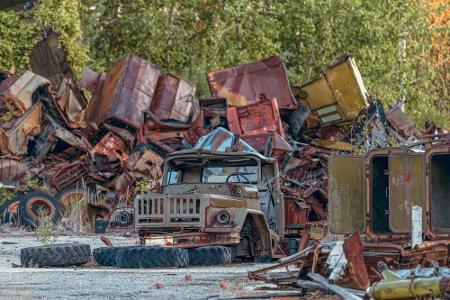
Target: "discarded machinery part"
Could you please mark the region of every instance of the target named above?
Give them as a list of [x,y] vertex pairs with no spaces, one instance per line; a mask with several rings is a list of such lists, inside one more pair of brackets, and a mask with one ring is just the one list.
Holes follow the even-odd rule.
[[117,252],[116,261],[118,268],[143,268],[166,267],[187,267],[189,264],[189,253],[187,249],[173,247],[169,248],[161,247],[150,247],[134,247],[119,249]]
[[417,245],[421,245],[422,243],[423,229],[422,231],[423,225],[423,219],[422,221],[423,216],[422,207],[416,205],[411,207],[411,247],[413,248]]
[[85,89],[92,93],[92,94],[96,94],[98,92],[101,85],[100,83],[106,79],[106,74],[100,74],[94,71],[89,68],[85,68],[83,72],[82,77],[80,81],[80,88]]
[[14,159],[3,158],[5,159],[0,159],[0,182],[6,185],[10,184],[14,184],[25,179],[26,174],[29,168],[21,161]]
[[[215,151],[222,152],[230,152],[234,145],[233,143],[235,135],[222,127],[219,127],[214,130],[208,134],[200,138],[196,145],[195,144],[194,149]],[[254,153],[260,153],[241,139],[238,139],[239,148],[242,149],[239,151]]]
[[136,56],[130,56],[119,61],[108,74],[100,94],[93,98],[89,103],[86,112],[87,123],[93,123],[99,126],[105,122],[116,124],[119,123],[123,127],[131,127],[130,129],[137,130],[144,122],[143,113],[148,110],[151,104],[160,72],[154,65],[147,61]]
[[333,282],[340,278],[343,274],[345,269],[347,266],[347,260],[344,254],[343,245],[343,241],[336,241],[335,245],[329,254],[326,261],[327,268],[331,271],[329,276],[328,279]]
[[[450,278],[444,277],[434,277],[430,278],[422,278],[400,279],[395,278],[384,280],[374,283],[370,289],[370,293],[373,298],[377,300],[398,299],[408,299],[420,297],[434,297],[447,299],[450,295]],[[383,272],[392,272],[387,270]]]
[[13,125],[9,130],[5,130],[0,127],[0,153],[7,153],[15,155],[24,155],[27,150],[28,141],[31,136],[35,136],[41,134],[41,128],[42,108],[40,104],[36,103],[21,116]]
[[124,208],[118,208],[114,210],[109,218],[109,222],[111,226],[128,226],[133,224],[134,220],[134,210],[135,209],[126,207]]
[[280,109],[296,109],[297,105],[288,82],[285,68],[280,58],[276,57],[272,57],[267,59],[237,66],[235,67],[208,73],[207,77],[211,92],[215,96],[226,98],[229,105],[244,106],[258,102],[263,98],[271,99],[276,98]]
[[61,207],[62,211],[78,203],[86,201],[88,203],[92,203],[95,198],[95,193],[91,188],[85,187],[81,186],[69,186],[62,189],[55,195],[55,197]]
[[91,255],[90,245],[86,244],[69,243],[65,244],[57,244],[34,247],[22,248],[21,250],[20,257],[21,263],[23,267],[57,267],[78,266],[89,262]]
[[86,124],[84,118],[85,110],[87,103],[83,95],[79,91],[71,79],[65,79],[61,84],[59,89],[57,90],[57,94],[54,98],[56,108],[66,123],[68,127],[73,128],[85,128]]
[[41,222],[45,221],[45,217],[55,224],[58,222],[61,217],[61,207],[58,202],[54,197],[49,194],[42,192],[35,191],[25,194],[21,199],[19,207],[20,219],[23,224],[32,228],[38,225],[42,225]]
[[340,286],[329,283],[327,279],[316,273],[311,273],[311,272],[306,275],[314,281],[319,283],[323,285],[331,291],[332,291],[345,299],[354,300],[361,300],[363,299],[359,297],[352,293],[346,289],[341,287]]
[[3,224],[9,224],[18,225],[20,224],[19,213],[19,207],[22,194],[18,194],[20,195],[16,195],[13,199],[8,200],[1,205],[0,206],[0,215]]
[[30,53],[30,57],[31,67],[33,72],[48,79],[51,83],[55,91],[58,90],[65,78],[74,78],[74,75],[67,58],[66,52],[63,45],[58,41],[59,34],[50,29],[46,29],[43,36],[44,38],[36,43]]
[[[316,289],[327,291],[331,291],[329,288],[319,283],[312,281],[302,279],[298,279],[296,282],[296,286],[300,288],[310,289],[313,290],[318,290]],[[366,296],[366,292],[359,290],[358,290],[347,288],[340,287],[359,297],[363,298]]]
[[398,105],[397,105],[392,108],[386,112],[386,117],[390,125],[405,139],[407,139],[412,136],[418,134],[418,131],[415,126],[408,117],[401,109]]
[[92,154],[98,154],[103,155],[107,157],[120,159],[119,160],[122,162],[126,160],[127,156],[127,147],[125,143],[118,137],[111,132],[108,132],[94,147],[91,151]]
[[160,77],[156,86],[154,95],[150,107],[150,111],[156,115],[160,120],[173,120],[184,123],[188,122],[191,116],[193,108],[193,103],[196,89],[193,85],[171,74],[167,73]]
[[34,93],[42,86],[48,87],[51,83],[47,79],[34,73],[30,71],[25,71],[25,73],[8,88],[5,92],[0,95],[0,99],[4,100],[9,109],[14,112],[17,116],[21,116],[34,104],[33,97]]
[[301,129],[308,116],[311,111],[311,109],[305,105],[299,104],[299,107],[295,110],[291,112],[290,113],[288,118],[289,130],[294,137],[298,137],[301,131]]
[[343,244],[343,249],[347,262],[348,268],[350,272],[351,277],[355,283],[358,288],[365,290],[370,286],[370,282],[366,266],[363,255],[364,247],[362,243],[361,238],[358,232],[357,232],[346,238]]
[[231,264],[233,259],[233,255],[231,247],[219,246],[202,246],[204,247],[193,248],[188,250],[189,252],[189,265],[218,265]]
[[[354,60],[351,56],[344,56],[342,59],[328,67],[326,71],[318,78],[302,85],[293,87],[294,95],[301,96],[299,102],[309,107],[320,124],[324,124],[343,122],[349,121],[355,119],[364,109],[368,107],[368,94],[363,82],[359,71]],[[317,126],[318,124],[308,124],[311,126]]]
[[276,132],[266,132],[268,133],[263,133],[251,135],[245,135],[240,138],[247,143],[259,152],[264,155],[265,150],[267,149],[266,147],[270,146],[271,150],[271,155],[266,157],[273,157],[280,161],[283,159],[285,154],[291,152],[292,148],[290,144]]
[[56,172],[52,178],[52,182],[58,191],[68,186],[74,185],[78,182],[83,178],[87,177],[88,173],[88,170],[84,162],[79,160],[71,163],[63,163],[57,167],[60,169]]

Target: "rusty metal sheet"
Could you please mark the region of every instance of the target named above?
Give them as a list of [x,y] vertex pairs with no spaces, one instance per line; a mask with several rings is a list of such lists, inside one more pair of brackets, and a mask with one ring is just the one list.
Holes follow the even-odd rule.
[[26,71],[23,75],[12,84],[7,90],[0,94],[0,99],[4,101],[7,105],[9,109],[19,116],[22,116],[33,104],[32,96],[38,88],[42,86],[46,86],[50,85],[50,81],[45,78],[34,73],[30,71]]
[[10,129],[6,130],[0,127],[0,152],[4,154],[22,155],[26,153],[27,149],[28,141],[30,136],[36,136],[40,134],[41,130],[41,124],[42,110],[41,106],[38,102],[30,108],[25,114],[16,121]]
[[422,207],[425,214],[424,168],[424,158],[422,154],[416,153],[391,153],[389,156],[389,226],[391,230],[396,233],[406,233],[410,232],[411,226],[411,210],[412,206],[417,205]]
[[46,30],[43,39],[35,44],[29,55],[32,69],[33,72],[46,78],[50,81],[55,91],[59,90],[61,84],[65,78],[74,78],[73,72],[67,60],[66,52],[63,46],[58,39],[58,33],[51,30]]
[[280,58],[276,57],[272,57],[267,59],[237,66],[235,67],[209,73],[207,76],[211,92],[214,96],[223,97],[227,99],[229,105],[239,106],[246,106],[258,102],[262,99],[270,99],[277,98],[279,109],[297,109],[297,104],[294,98],[288,82],[285,68]]
[[127,147],[125,143],[118,137],[109,131],[94,147],[91,152],[91,153],[95,154],[99,154],[103,155],[107,157],[116,158],[122,161],[126,160],[127,156]]
[[86,127],[84,116],[84,108],[86,107],[86,103],[84,98],[81,94],[78,89],[74,84],[71,79],[64,79],[61,83],[55,99],[57,109],[61,112],[61,114],[64,118],[67,124],[71,128],[82,128]]
[[158,81],[152,102],[149,110],[154,113],[160,119],[171,119],[185,123],[188,122],[191,116],[193,107],[193,103],[196,89],[193,85],[171,74],[163,74]]
[[228,126],[231,132],[241,135],[241,136],[271,132],[276,132],[284,139],[284,132],[276,99],[271,100],[266,100],[243,107],[230,106],[227,112]]
[[0,71],[0,95],[4,94],[10,87],[13,83],[19,79],[19,76],[6,72]]
[[396,106],[395,107],[386,112],[386,117],[388,121],[403,138],[407,139],[412,136],[417,132],[417,130],[415,126],[401,109],[400,107]]
[[59,170],[53,176],[51,181],[58,191],[64,188],[72,185],[80,181],[88,175],[88,169],[83,161],[79,160],[71,163],[64,162],[57,165]]
[[[283,138],[279,134],[275,132],[268,132],[264,133],[261,133],[249,135],[244,135],[240,137],[252,147],[264,155],[276,158],[280,161],[284,158],[284,154],[292,151],[292,146]],[[269,146],[270,150],[269,153],[265,153]]]
[[334,234],[350,234],[357,231],[361,232],[365,231],[366,208],[365,199],[365,162],[363,156],[351,155],[331,155],[328,162],[329,176],[328,217],[328,227],[330,232]]
[[119,61],[109,73],[99,96],[94,95],[89,104],[86,111],[86,118],[88,123],[92,123],[100,125],[107,121],[118,122],[136,129],[142,125],[144,120],[143,113],[149,110],[159,76],[160,72],[154,65],[147,61],[136,56],[131,56]]
[[359,289],[366,290],[370,286],[370,282],[368,273],[363,254],[364,248],[359,232],[356,232],[350,236],[344,241],[343,246],[344,253],[346,258],[351,277]]

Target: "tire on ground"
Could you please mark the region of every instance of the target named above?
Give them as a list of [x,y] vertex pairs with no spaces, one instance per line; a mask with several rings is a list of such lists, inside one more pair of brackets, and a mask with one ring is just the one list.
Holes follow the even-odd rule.
[[20,224],[19,215],[19,208],[20,202],[23,196],[24,195],[16,195],[14,198],[7,201],[0,206],[0,217],[2,221],[2,223],[7,224],[11,224],[16,225]]
[[126,248],[133,248],[138,246],[129,246],[127,247],[105,247],[97,248],[93,250],[93,257],[96,262],[101,266],[116,266],[116,260],[117,252]]
[[35,191],[25,194],[20,201],[19,211],[20,219],[23,225],[33,228],[37,225],[39,225],[42,220],[45,214],[53,223],[57,223],[61,217],[61,207],[58,201],[52,196],[43,192]]
[[119,249],[117,252],[116,259],[117,267],[122,268],[146,268],[169,267],[187,267],[189,264],[189,254],[188,250],[179,248],[171,248],[138,246],[138,247]]
[[232,249],[230,247],[220,246],[205,246],[203,247],[189,249],[189,261],[190,265],[219,265],[228,264],[232,263],[233,259]]
[[66,244],[58,244],[43,246],[25,248],[21,249],[20,257],[22,266],[25,267],[57,267],[78,266],[89,262],[91,255],[90,246],[86,244],[70,243]]

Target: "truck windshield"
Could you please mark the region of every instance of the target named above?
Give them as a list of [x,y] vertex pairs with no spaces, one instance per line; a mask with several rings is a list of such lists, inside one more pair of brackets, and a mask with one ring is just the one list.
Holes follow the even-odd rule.
[[167,164],[165,179],[165,184],[190,183],[225,183],[229,182],[236,183],[240,183],[257,184],[259,179],[258,172],[258,164],[256,160],[247,158],[238,160],[235,158],[229,161],[225,159],[201,159],[197,159],[174,160]]

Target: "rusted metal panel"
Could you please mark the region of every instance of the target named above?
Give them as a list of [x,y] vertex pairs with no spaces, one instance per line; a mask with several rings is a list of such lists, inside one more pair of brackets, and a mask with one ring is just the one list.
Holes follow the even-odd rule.
[[22,155],[26,153],[27,149],[28,141],[30,136],[36,136],[40,134],[41,130],[41,122],[42,108],[39,103],[33,106],[21,117],[15,121],[10,129],[6,130],[0,127],[0,152],[4,154]]
[[364,157],[353,155],[332,155],[329,159],[329,174],[328,227],[330,232],[336,234],[350,234],[356,231],[365,232],[365,214],[366,210],[365,201],[365,166]]
[[60,113],[60,114],[65,120],[68,126],[72,128],[83,128],[86,126],[84,117],[85,113],[84,110],[86,106],[86,103],[84,98],[81,94],[78,89],[70,79],[61,82],[60,87],[55,98],[56,106]]
[[54,174],[52,178],[52,182],[58,191],[66,187],[73,185],[78,182],[79,182],[84,178],[86,178],[88,174],[88,170],[84,162],[80,160],[69,163],[65,162],[58,165],[58,171]]
[[363,255],[364,247],[362,243],[361,238],[358,231],[350,236],[344,241],[343,248],[345,256],[347,260],[347,264],[350,272],[351,277],[359,289],[365,290],[370,286],[370,282],[369,277]]
[[93,154],[98,154],[103,155],[107,157],[120,159],[120,161],[124,161],[127,157],[127,153],[126,152],[127,148],[125,143],[121,139],[109,131],[94,147],[91,152]]
[[152,102],[149,110],[154,113],[160,119],[170,119],[186,123],[189,119],[192,113],[194,96],[195,96],[195,87],[189,83],[171,74],[164,74],[158,81]]
[[385,113],[388,121],[403,138],[407,139],[414,135],[417,131],[416,127],[415,126],[409,119],[399,106],[396,106]]
[[88,123],[93,123],[100,125],[107,121],[115,121],[136,129],[142,125],[144,120],[143,112],[149,110],[159,76],[160,72],[156,67],[149,62],[141,58],[135,56],[131,56],[119,61],[109,73],[99,96],[91,99],[86,112]]
[[[273,157],[279,160],[279,161],[283,159],[285,153],[293,151],[290,144],[276,132],[267,132],[263,133],[249,135],[245,135],[241,136],[242,139],[259,152],[269,157]],[[267,149],[269,149],[269,153],[265,153]]]
[[425,208],[424,173],[424,160],[422,154],[406,153],[392,153],[389,157],[389,226],[392,231],[398,233],[409,233],[411,229],[411,206],[418,205]]
[[240,106],[246,106],[258,102],[262,99],[270,99],[277,98],[279,109],[296,109],[297,105],[292,94],[287,78],[285,68],[279,57],[272,57],[267,59],[242,65],[235,67],[209,73],[207,76],[211,91],[214,96],[223,97],[227,99],[229,105]]
[[33,72],[46,78],[50,81],[55,91],[59,90],[61,84],[65,78],[75,78],[67,59],[66,51],[58,39],[58,34],[50,29],[45,31],[43,39],[35,44],[30,54],[30,59],[32,70]]
[[227,116],[228,120],[228,125],[231,132],[241,135],[241,136],[255,134],[271,132],[277,132],[284,139],[284,132],[280,116],[276,99],[271,100],[266,100],[243,107],[232,106],[228,108]]
[[50,82],[43,77],[33,73],[27,70],[23,75],[12,84],[7,90],[0,94],[0,99],[4,101],[7,105],[9,109],[15,113],[16,115],[21,116],[33,105],[33,101],[32,97],[35,92],[39,87],[44,86],[49,86]]

